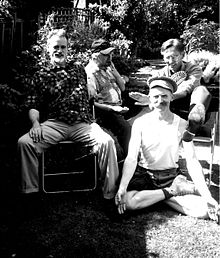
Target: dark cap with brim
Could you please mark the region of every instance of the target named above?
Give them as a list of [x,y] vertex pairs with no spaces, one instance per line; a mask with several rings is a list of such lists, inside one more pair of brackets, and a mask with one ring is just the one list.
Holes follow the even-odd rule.
[[150,89],[157,87],[159,87],[170,90],[173,94],[177,89],[177,85],[175,81],[169,77],[163,76],[159,76],[161,77],[152,77],[148,80],[148,84]]
[[104,55],[110,54],[114,49],[115,51],[115,48],[111,46],[109,42],[103,39],[97,39],[99,40],[95,40],[92,44],[91,49],[93,53],[95,53],[99,52]]

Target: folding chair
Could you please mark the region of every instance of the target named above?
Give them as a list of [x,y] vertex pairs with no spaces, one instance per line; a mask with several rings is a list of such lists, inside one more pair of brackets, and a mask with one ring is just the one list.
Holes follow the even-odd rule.
[[[55,146],[50,148],[41,155],[40,160],[40,182],[42,191],[46,193],[76,192],[83,191],[90,191],[95,189],[97,185],[97,153],[95,152],[93,147],[86,147],[71,141],[61,141]],[[93,116],[95,118],[94,105],[94,100],[90,99],[90,104]]]
[[210,186],[211,182],[212,171],[214,154],[215,147],[214,149],[216,139],[218,122],[219,116],[219,112],[217,111],[213,112],[211,112],[207,115],[211,115],[205,125],[209,130],[208,133],[204,134],[201,131],[201,135],[199,134],[194,137],[193,141],[195,144],[196,145],[202,144],[203,145],[208,145],[208,146],[210,149],[209,162],[208,181],[208,186]]
[[93,152],[93,148],[82,147],[71,141],[62,141],[55,146],[50,148],[42,154],[40,164],[41,185],[41,189],[46,193],[78,192],[81,191],[90,191],[95,189],[97,185],[97,155]]

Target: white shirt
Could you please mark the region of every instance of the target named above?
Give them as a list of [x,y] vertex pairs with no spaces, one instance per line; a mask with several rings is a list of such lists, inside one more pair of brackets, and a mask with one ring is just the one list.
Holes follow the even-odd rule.
[[[178,116],[174,114],[173,122],[169,123],[165,121],[161,121],[153,116],[152,117],[152,113],[149,113],[137,118],[133,125],[132,130],[132,134],[136,138],[129,143],[138,146],[138,143],[140,147],[139,154],[138,165],[147,169],[157,170],[161,170],[178,167],[177,163],[179,159],[179,149],[183,132],[184,132],[187,122]],[[130,154],[128,155],[132,155],[132,151],[129,150]]]

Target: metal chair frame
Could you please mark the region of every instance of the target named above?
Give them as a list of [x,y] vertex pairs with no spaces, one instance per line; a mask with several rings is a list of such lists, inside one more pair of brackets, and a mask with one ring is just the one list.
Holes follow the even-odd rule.
[[213,163],[215,147],[215,143],[216,139],[217,129],[219,118],[219,112],[217,111],[213,112],[209,112],[211,113],[211,115],[209,119],[213,119],[213,124],[211,129],[211,133],[210,137],[204,136],[195,136],[193,140],[194,143],[204,143],[209,145],[210,147],[210,153],[209,164],[208,181],[208,186],[212,185],[211,184],[212,171],[213,167]]
[[[86,188],[75,188],[69,189],[63,190],[65,189],[59,190],[48,190],[48,188],[46,185],[47,180],[50,179],[57,179],[61,181],[62,183],[62,178],[65,177],[75,177],[76,178],[84,175],[86,169],[84,166],[79,168],[76,170],[72,168],[71,171],[61,171],[57,173],[55,173],[52,171],[48,172],[50,173],[45,173],[45,154],[47,153],[42,153],[40,160],[40,173],[41,181],[40,179],[41,184],[41,188],[44,193],[55,193],[76,192],[82,192],[95,190],[97,186],[97,155],[98,154],[94,153],[85,154],[76,158],[74,158],[74,162],[82,161],[83,162],[85,158],[91,156],[91,160],[94,165],[93,169],[89,172],[93,173],[93,179],[94,177],[92,184]],[[58,143],[58,145],[66,146],[71,147],[71,145],[75,146],[73,141],[63,141]],[[87,164],[82,164],[85,165]]]

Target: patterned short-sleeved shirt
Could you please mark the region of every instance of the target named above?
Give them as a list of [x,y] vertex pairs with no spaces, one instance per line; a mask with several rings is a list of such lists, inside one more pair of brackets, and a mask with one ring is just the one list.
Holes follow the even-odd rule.
[[70,125],[77,121],[91,121],[92,117],[90,108],[88,92],[87,87],[86,74],[84,68],[80,65],[73,62],[68,62],[65,67],[57,67],[50,64],[41,68],[35,75],[32,81],[32,93],[28,97],[27,102],[28,108],[34,108],[40,110],[46,111],[47,119],[55,119],[66,123]]
[[[198,86],[200,85],[200,81],[202,76],[202,71],[200,67],[196,64],[191,64],[193,63],[189,62],[182,61],[182,63],[181,67],[179,71],[185,71],[187,75],[186,79],[178,86],[178,90],[184,91],[189,94],[191,94],[194,89]],[[153,76],[168,76],[168,78],[171,74],[171,72],[169,66],[165,66],[165,67],[153,73]]]
[[93,90],[97,91],[96,92],[97,96],[95,96],[96,100],[100,103],[108,104],[113,105],[121,105],[122,103],[121,95],[121,91],[118,85],[115,77],[112,72],[111,68],[109,65],[106,69],[102,69],[98,67],[96,63],[92,60],[91,59],[89,63],[85,68],[87,75],[88,87],[92,93]]

